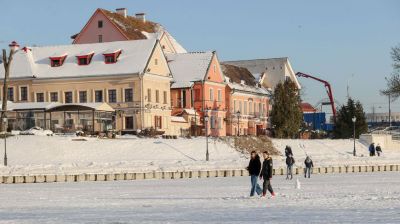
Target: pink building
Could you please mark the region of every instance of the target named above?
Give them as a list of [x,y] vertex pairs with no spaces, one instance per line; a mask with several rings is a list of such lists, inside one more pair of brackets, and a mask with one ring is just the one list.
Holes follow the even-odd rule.
[[[194,53],[174,54],[167,54],[167,60],[175,81],[171,86],[171,102],[173,115],[177,114],[181,114],[184,109],[193,109],[197,111],[199,115],[200,125],[199,129],[205,128],[204,117],[206,114],[209,118],[207,125],[207,133],[212,136],[226,136],[226,115],[227,107],[225,99],[225,95],[226,85],[219,61],[216,52],[192,52]],[[198,124],[197,118],[193,123]]]
[[159,40],[163,50],[166,53],[185,53],[186,51],[172,36],[166,29],[159,24],[151,21],[146,20],[144,13],[137,13],[133,16],[128,15],[127,9],[123,8],[118,9],[114,12],[99,8],[94,13],[80,32],[72,36],[73,44],[81,44],[120,41],[133,40],[148,39],[155,39]]

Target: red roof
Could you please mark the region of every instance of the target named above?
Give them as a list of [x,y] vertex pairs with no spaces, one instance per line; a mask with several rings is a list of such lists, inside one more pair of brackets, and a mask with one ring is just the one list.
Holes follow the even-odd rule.
[[303,113],[313,113],[317,111],[311,104],[304,102],[306,103],[301,103],[301,106]]

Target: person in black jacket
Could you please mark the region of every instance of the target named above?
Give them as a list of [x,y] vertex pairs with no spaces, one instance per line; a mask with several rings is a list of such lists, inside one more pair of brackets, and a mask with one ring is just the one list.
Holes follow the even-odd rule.
[[313,162],[309,156],[307,156],[304,163],[305,163],[305,169],[304,176],[306,179],[308,173],[308,178],[310,178],[310,176],[311,170],[314,165],[313,166]]
[[266,195],[266,191],[268,190],[271,194],[273,198],[275,195],[271,185],[271,181],[273,172],[273,163],[272,159],[267,151],[264,151],[263,154],[264,159],[260,175],[260,179],[262,178],[264,179],[263,186],[263,197],[267,196]]
[[290,175],[290,179],[294,178],[293,177],[292,169],[294,164],[295,164],[295,161],[292,155],[290,154],[289,154],[286,159],[287,171],[287,175],[286,179],[288,180]]
[[293,153],[291,147],[287,145],[286,144],[285,151],[285,155],[287,158],[290,154],[293,158]]
[[378,143],[376,147],[376,152],[379,157],[382,153],[382,149],[379,143]]
[[258,177],[260,173],[261,167],[260,157],[258,155],[255,151],[252,151],[250,161],[248,166],[247,169],[251,178],[251,186],[250,197],[253,197],[255,192],[259,195],[261,195],[262,191],[262,190],[258,183]]

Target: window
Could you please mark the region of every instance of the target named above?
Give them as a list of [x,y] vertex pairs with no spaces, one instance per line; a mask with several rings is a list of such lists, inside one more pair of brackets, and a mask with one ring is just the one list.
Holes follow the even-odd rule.
[[10,101],[14,101],[14,88],[12,87],[8,87],[7,96],[7,100]]
[[132,116],[128,117],[125,117],[125,129],[133,129],[134,127],[133,123],[134,121]]
[[76,56],[78,61],[78,65],[86,65],[90,64],[91,61],[94,54],[95,53],[91,53],[87,55],[84,55]]
[[116,63],[117,62],[119,57],[121,53],[121,50],[117,50],[117,51],[111,53],[107,53],[103,54],[105,58],[105,63],[108,64]]
[[44,93],[36,93],[36,102],[44,102]]
[[253,112],[253,107],[252,102],[249,102],[249,114],[252,114]]
[[182,108],[186,108],[187,103],[186,100],[186,90],[184,89],[185,90],[181,90],[181,106]]
[[163,91],[163,104],[167,104],[167,91]]
[[222,118],[218,118],[218,122],[217,125],[218,129],[222,129]]
[[243,110],[244,108],[243,114],[246,115],[247,115],[247,102],[244,102],[243,106],[244,106]]
[[68,55],[64,55],[62,56],[54,57],[50,57],[51,65],[51,67],[58,67],[62,66],[67,56]]
[[79,102],[82,103],[87,103],[87,91],[79,91]]
[[64,93],[65,95],[65,103],[72,103],[73,101],[72,92],[68,91],[70,92],[66,92]]
[[235,99],[233,103],[234,103],[233,106],[234,104],[233,108],[233,112],[236,112],[237,110],[237,104]]
[[102,35],[98,35],[98,42],[101,43],[103,42],[103,36]]
[[260,116],[262,112],[262,105],[263,104],[259,103],[259,111],[258,109]]
[[131,88],[127,89],[125,89],[125,102],[133,102],[133,89]]
[[155,65],[158,65],[158,59],[155,59],[154,62]]
[[58,102],[58,92],[51,92],[50,95],[50,101],[53,102]]
[[95,93],[95,102],[103,102],[103,91],[101,90],[96,90]]
[[156,103],[159,103],[159,90],[156,90]]
[[214,93],[212,88],[210,88],[209,91],[210,97],[210,101],[213,101],[214,99]]
[[25,85],[25,87],[20,87],[20,101],[27,101],[28,99],[28,89]]
[[151,89],[148,89],[147,92],[147,96],[148,102],[151,102],[152,98],[151,100]]
[[213,129],[215,128],[215,118],[216,117],[212,116],[210,118],[210,128]]
[[218,93],[218,101],[221,102],[222,100],[222,92],[219,88]]
[[103,22],[104,21],[100,20],[98,22],[98,28],[103,28]]
[[108,90],[108,102],[111,103],[116,103],[117,101],[117,93],[115,89],[112,89]]
[[36,93],[36,102],[44,102],[44,93]]
[[156,116],[154,117],[155,119],[155,128],[157,129],[161,129],[162,127],[162,117],[160,116]]
[[239,107],[238,112],[239,110],[241,114],[243,112],[242,109],[242,101],[239,101]]
[[213,69],[214,74],[216,74],[216,64],[215,66],[214,64]]

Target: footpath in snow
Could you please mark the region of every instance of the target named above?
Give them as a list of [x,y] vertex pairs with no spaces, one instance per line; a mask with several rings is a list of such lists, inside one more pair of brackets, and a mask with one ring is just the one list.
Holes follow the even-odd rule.
[[[206,146],[206,141],[204,137],[189,139],[183,139],[137,138],[133,136],[114,139],[83,138],[55,136],[17,135],[7,139],[8,167],[0,166],[0,175],[55,174],[104,173],[138,172],[147,171],[203,170],[226,169],[242,169],[248,165],[248,155],[244,155],[224,142],[219,140],[209,139],[210,162],[205,162]],[[353,144],[352,140],[290,140],[272,139],[274,145],[284,156],[284,147],[289,144],[293,150],[297,166],[302,166],[306,154],[312,156],[315,166],[324,166],[382,164],[400,164],[400,151],[385,151],[382,157],[369,157],[367,147],[357,142],[357,157],[352,157]],[[285,158],[281,156],[274,156],[274,167],[285,167]],[[4,152],[4,142],[0,140],[0,157]]]
[[8,185],[0,185],[0,223],[159,223],[313,223],[400,223],[400,179],[395,171],[382,173],[365,173],[338,175],[315,175],[310,179],[299,178],[301,182],[301,189],[295,189],[295,180],[287,181],[281,176],[275,176],[271,181],[277,196],[272,199],[249,198],[250,177],[196,179],[133,181],[38,184]]

